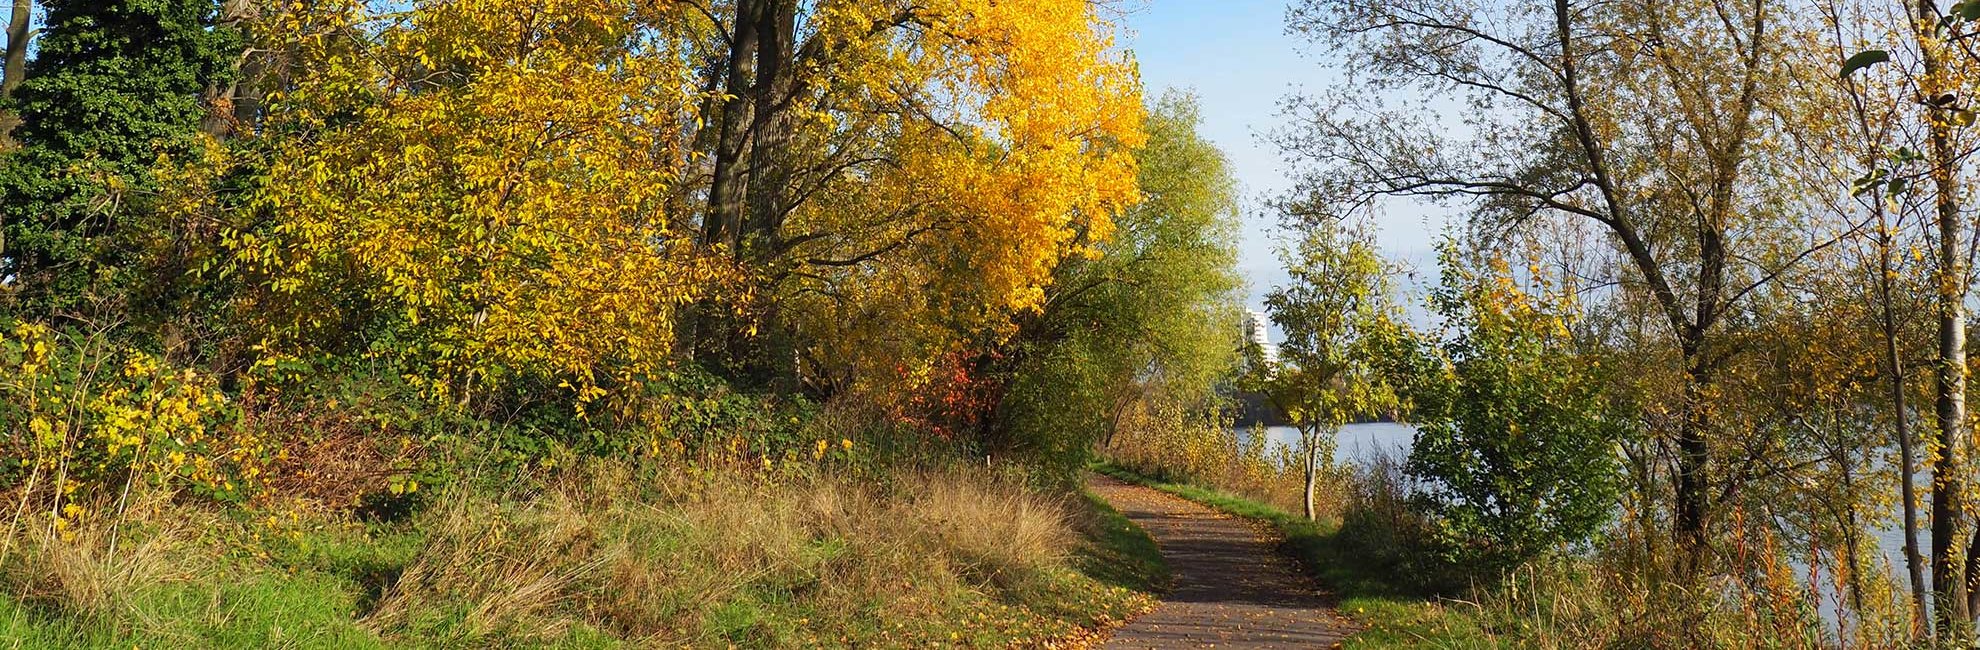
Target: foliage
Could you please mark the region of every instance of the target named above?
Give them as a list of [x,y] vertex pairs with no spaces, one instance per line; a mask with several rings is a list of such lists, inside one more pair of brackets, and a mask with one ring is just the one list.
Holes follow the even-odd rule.
[[1084,462],[1087,448],[1120,435],[1131,411],[1162,408],[1159,404],[1174,403],[1214,412],[1219,407],[1211,389],[1231,372],[1237,347],[1234,335],[1236,292],[1241,283],[1235,272],[1236,188],[1224,156],[1197,132],[1201,116],[1193,96],[1165,94],[1150,111],[1147,145],[1135,152],[1140,166],[1140,187],[1147,199],[1115,217],[1114,236],[1096,245],[1098,257],[1072,257],[1058,265],[1039,312],[1022,317],[1003,370],[1011,376],[999,403],[998,423],[1014,439],[1009,444],[1074,467]]
[[[1069,257],[1087,254],[1113,230],[1113,218],[1136,199],[1134,150],[1143,142],[1141,99],[1131,63],[1112,47],[1112,27],[1084,0],[1013,3],[982,0],[826,2],[799,12],[799,2],[741,0],[717,5],[713,13],[758,11],[786,24],[754,52],[762,66],[711,77],[732,95],[708,121],[704,137],[715,143],[703,237],[758,263],[760,294],[776,302],[756,308],[772,336],[794,337],[800,375],[808,382],[841,390],[914,388],[934,369],[927,363],[955,350],[991,347],[1012,334],[1012,317],[1042,307],[1054,267]],[[752,55],[733,42],[703,44],[718,58]],[[747,22],[716,21],[741,30]]]
[[[341,29],[369,42],[321,46],[324,37],[291,25],[291,46],[308,54],[294,63],[299,84],[273,96],[266,129],[280,137],[250,209],[277,217],[270,222],[226,233],[226,245],[258,288],[238,307],[260,327],[264,355],[358,354],[400,362],[438,398],[467,402],[526,384],[561,387],[580,412],[611,388],[636,384],[668,364],[677,309],[719,291],[732,270],[693,251],[682,217],[666,211],[685,153],[674,126],[691,115],[692,97],[682,91],[685,71],[664,35],[683,28],[680,12],[643,13],[628,4],[419,3],[406,12],[372,16],[354,7]],[[534,14],[534,29],[513,29],[517,17]]]
[[1425,481],[1417,490],[1454,565],[1487,572],[1504,571],[1547,551],[1586,541],[1610,521],[1621,477],[1617,443],[1629,430],[1601,392],[1601,368],[1577,355],[1565,321],[1573,313],[1548,305],[1545,289],[1520,289],[1503,260],[1491,260],[1483,270],[1466,269],[1448,244],[1444,252],[1444,284],[1433,293],[1432,306],[1452,335],[1437,341],[1404,344],[1396,364],[1418,433],[1409,455],[1408,473]]
[[84,519],[117,515],[130,491],[141,486],[164,485],[189,488],[212,497],[239,500],[259,481],[276,452],[252,431],[232,425],[239,414],[212,377],[164,363],[159,357],[120,346],[99,336],[56,331],[37,323],[15,322],[0,337],[0,424],[10,435],[0,441],[0,458],[9,459],[0,470],[0,487],[20,496],[12,517],[60,532]]
[[24,81],[14,92],[9,107],[22,121],[12,134],[21,146],[0,157],[0,226],[4,226],[4,272],[19,278],[14,290],[36,313],[58,313],[87,306],[89,293],[102,274],[129,263],[130,240],[145,233],[125,231],[156,187],[146,170],[160,158],[183,155],[194,147],[205,107],[201,95],[209,86],[226,81],[237,34],[215,24],[218,5],[211,0],[61,0],[42,3],[46,10]]

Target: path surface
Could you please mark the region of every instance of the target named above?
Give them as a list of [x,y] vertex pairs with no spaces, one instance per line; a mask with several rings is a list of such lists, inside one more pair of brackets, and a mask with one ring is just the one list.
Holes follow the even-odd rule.
[[1174,575],[1174,588],[1154,610],[1119,628],[1104,649],[1235,648],[1331,648],[1357,629],[1337,614],[1321,591],[1276,549],[1275,541],[1263,526],[1153,489],[1097,475],[1089,480],[1090,488],[1154,537]]

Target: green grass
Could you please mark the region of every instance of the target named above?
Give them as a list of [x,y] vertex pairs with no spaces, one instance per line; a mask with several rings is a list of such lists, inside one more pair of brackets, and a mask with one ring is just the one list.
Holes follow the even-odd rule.
[[335,579],[321,575],[284,576],[273,572],[225,576],[217,575],[195,582],[165,584],[123,595],[118,617],[91,617],[49,612],[11,597],[0,597],[0,648],[98,648],[109,649],[190,647],[211,648],[384,648],[377,636],[357,625],[351,595]]
[[1269,522],[1282,533],[1286,551],[1338,598],[1339,611],[1366,627],[1343,645],[1350,649],[1423,648],[1499,648],[1504,646],[1489,635],[1477,617],[1415,593],[1387,568],[1358,559],[1336,525],[1311,521],[1256,501],[1195,485],[1154,479],[1104,461],[1092,467],[1099,473],[1150,487],[1236,515]]

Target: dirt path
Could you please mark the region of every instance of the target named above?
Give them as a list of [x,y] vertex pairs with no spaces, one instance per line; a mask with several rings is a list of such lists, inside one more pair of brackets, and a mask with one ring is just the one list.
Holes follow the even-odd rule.
[[1112,649],[1175,648],[1329,648],[1337,645],[1356,628],[1334,611],[1322,592],[1277,550],[1270,533],[1259,525],[1153,489],[1097,475],[1088,481],[1091,489],[1144,529],[1157,541],[1174,576],[1174,589],[1155,610],[1118,629],[1104,647]]

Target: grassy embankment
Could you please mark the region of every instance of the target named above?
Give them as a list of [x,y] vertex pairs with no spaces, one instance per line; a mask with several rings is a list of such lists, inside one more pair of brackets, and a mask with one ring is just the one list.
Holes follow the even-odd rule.
[[459,481],[398,520],[367,519],[292,504],[225,508],[159,494],[136,497],[120,518],[59,531],[0,528],[0,648],[791,647],[959,647],[1074,646],[1148,606],[1167,576],[1152,542],[1124,518],[1088,497],[1042,492],[1009,475],[952,467],[859,473],[657,469],[595,459],[547,474],[526,488],[490,488],[495,481]]
[[1347,649],[1414,648],[1501,648],[1463,604],[1444,603],[1418,594],[1396,573],[1402,569],[1369,559],[1355,550],[1355,543],[1342,534],[1341,527],[1330,522],[1313,522],[1260,502],[1200,486],[1155,479],[1111,463],[1098,463],[1093,469],[1110,476],[1151,487],[1237,515],[1271,523],[1284,537],[1285,550],[1338,598],[1339,611],[1367,627],[1344,644]]

